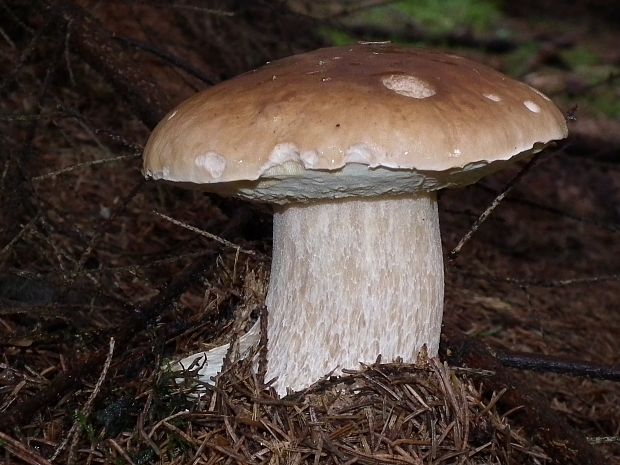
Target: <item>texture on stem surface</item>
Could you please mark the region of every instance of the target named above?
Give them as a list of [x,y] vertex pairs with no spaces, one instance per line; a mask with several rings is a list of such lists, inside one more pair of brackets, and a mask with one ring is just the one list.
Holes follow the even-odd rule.
[[406,361],[413,362],[424,344],[430,355],[437,355],[443,304],[443,264],[435,193],[425,193],[414,196],[376,200],[356,200],[324,201],[307,205],[299,204],[280,209],[274,216],[274,248],[271,278],[267,302],[269,312],[268,331],[269,356],[267,378],[278,377],[276,385],[279,392],[284,395],[287,387],[297,390],[304,388],[334,369],[359,367],[359,362],[373,363],[379,354],[385,362],[401,357]]

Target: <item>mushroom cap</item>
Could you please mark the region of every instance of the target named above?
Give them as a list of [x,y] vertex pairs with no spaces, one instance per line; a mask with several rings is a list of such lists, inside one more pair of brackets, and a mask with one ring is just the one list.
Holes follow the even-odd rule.
[[144,153],[145,176],[191,185],[213,192],[275,202],[359,196],[396,195],[468,184],[514,160],[535,153],[551,141],[566,138],[567,128],[563,115],[545,95],[486,66],[455,55],[382,43],[367,43],[350,46],[326,48],[282,59],[209,88],[185,101],[163,119],[151,135]]

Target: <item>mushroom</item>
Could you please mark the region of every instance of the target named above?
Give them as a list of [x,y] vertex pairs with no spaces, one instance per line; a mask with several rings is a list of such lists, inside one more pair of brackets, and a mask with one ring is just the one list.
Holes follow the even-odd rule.
[[192,185],[203,190],[274,204],[273,257],[267,300],[268,378],[277,377],[275,387],[280,394],[304,388],[330,372],[358,366],[359,362],[374,362],[380,354],[382,361],[414,361],[423,349],[432,357],[438,353],[443,307],[443,264],[436,195],[438,189],[463,186],[538,152],[549,143],[567,136],[564,116],[544,94],[489,68],[459,56],[383,43],[366,43],[352,46],[326,48],[282,59],[207,89],[184,102],[159,124],[148,141],[144,158],[144,173],[151,178]]

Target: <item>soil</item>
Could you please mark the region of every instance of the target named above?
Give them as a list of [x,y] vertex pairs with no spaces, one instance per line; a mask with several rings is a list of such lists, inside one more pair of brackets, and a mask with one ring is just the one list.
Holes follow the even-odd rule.
[[[322,30],[335,24],[290,10],[285,2],[212,2],[209,8],[163,2],[0,2],[0,126],[0,226],[0,412],[4,412],[0,441],[6,463],[44,463],[68,439],[54,463],[247,463],[229,451],[264,447],[260,441],[234,449],[235,430],[222,419],[246,410],[255,414],[261,409],[247,390],[265,386],[231,381],[204,401],[224,414],[216,420],[218,434],[207,440],[212,425],[204,415],[178,423],[173,420],[185,410],[197,407],[160,367],[167,361],[226,340],[249,323],[240,316],[258,317],[269,265],[271,218],[268,208],[142,180],[140,155],[158,111],[144,118],[121,84],[130,75],[141,77],[162,105],[174,105],[196,91],[274,59],[327,44]],[[549,7],[534,21],[517,8],[505,12],[504,21],[515,32],[514,43],[539,42],[518,77],[546,91],[569,117],[569,141],[549,150],[542,161],[521,180],[454,259],[446,260],[446,322],[464,330],[472,339],[497,349],[560,357],[619,368],[620,338],[620,208],[619,119],[595,105],[603,94],[620,101],[616,20],[577,6],[557,16]],[[509,369],[510,374],[544,397],[550,409],[589,440],[608,464],[620,464],[620,383],[609,380]],[[485,208],[522,168],[522,164],[467,188],[441,193],[440,219],[446,257]],[[527,437],[514,414],[494,405],[493,396],[478,388],[485,376],[459,374],[459,391],[471,404],[463,410],[449,410],[457,420],[463,411],[490,413],[487,421],[506,432],[493,437],[513,441],[526,452],[507,459],[494,444],[497,463],[554,463],[535,438]],[[613,70],[606,79],[592,81],[564,59],[563,52],[580,47],[594,50],[601,63]],[[87,54],[80,46],[76,19],[67,21],[75,11],[90,14],[107,34],[101,48]],[[457,51],[511,73],[509,54],[476,47],[483,42],[469,41]],[[249,257],[163,219],[155,211],[260,253]],[[440,381],[450,374],[435,366],[407,385],[438,386],[434,393],[441,403],[448,397]],[[298,455],[309,463],[327,457],[304,443]],[[201,462],[201,443],[210,444],[211,462]],[[331,439],[352,425],[334,422]],[[388,461],[369,462],[361,452],[355,457],[361,463],[407,463]],[[113,355],[106,366],[111,336],[116,338]],[[483,439],[489,435],[486,424],[475,426]],[[137,74],[124,74],[119,65],[135,67]],[[227,393],[234,402],[219,401],[216,394]],[[321,399],[331,396],[329,382]],[[256,462],[270,463],[259,453]],[[78,425],[81,435],[70,433]]]

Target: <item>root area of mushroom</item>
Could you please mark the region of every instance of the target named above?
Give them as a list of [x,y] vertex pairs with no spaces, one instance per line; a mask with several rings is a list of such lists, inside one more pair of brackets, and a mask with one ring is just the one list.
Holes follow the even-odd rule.
[[435,356],[438,349],[443,307],[443,261],[435,193],[424,193],[410,197],[325,201],[285,206],[275,213],[272,269],[267,299],[268,315],[268,363],[266,379],[278,378],[275,386],[279,394],[285,394],[287,389],[298,390],[306,387],[333,370],[359,368],[359,362],[373,363],[380,354],[383,362],[389,362],[399,358],[412,363],[425,345],[429,356]]

